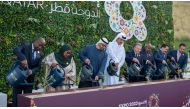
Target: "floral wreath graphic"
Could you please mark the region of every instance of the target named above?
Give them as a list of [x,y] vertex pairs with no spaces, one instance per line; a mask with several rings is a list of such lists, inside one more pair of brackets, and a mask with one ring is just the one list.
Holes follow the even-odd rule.
[[131,39],[133,35],[140,41],[142,41],[146,39],[147,34],[147,30],[143,22],[145,19],[146,15],[146,11],[142,3],[142,1],[130,1],[131,4],[133,8],[133,12],[134,11],[132,19],[128,20],[125,20],[121,15],[120,11],[120,7],[121,1],[105,1],[105,3],[104,5],[106,13],[109,15],[109,23],[112,30],[116,32],[122,32],[126,34],[127,39]]
[[148,101],[148,107],[159,107],[159,97],[158,96],[160,95],[156,94],[151,94],[153,95],[149,96]]

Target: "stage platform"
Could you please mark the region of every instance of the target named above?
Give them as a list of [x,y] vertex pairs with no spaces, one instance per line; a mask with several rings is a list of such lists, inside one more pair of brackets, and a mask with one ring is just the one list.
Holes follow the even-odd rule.
[[190,80],[188,79],[180,79],[178,80],[167,80],[150,82],[136,83],[128,83],[114,86],[98,87],[90,88],[74,89],[62,92],[40,93],[30,94],[18,95],[18,106],[23,107],[31,106],[48,107],[103,107],[113,107],[111,106],[118,107],[141,107],[139,106],[148,107],[152,106],[169,107],[176,107],[186,106],[190,105]]

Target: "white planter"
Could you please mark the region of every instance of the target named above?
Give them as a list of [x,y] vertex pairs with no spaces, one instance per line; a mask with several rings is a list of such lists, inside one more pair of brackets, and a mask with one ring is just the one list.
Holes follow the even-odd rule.
[[187,66],[185,70],[186,72],[190,72],[190,63],[188,61]]
[[187,79],[190,79],[190,73],[183,73],[183,77]]
[[0,107],[7,107],[7,94],[5,94],[1,92],[0,93]]

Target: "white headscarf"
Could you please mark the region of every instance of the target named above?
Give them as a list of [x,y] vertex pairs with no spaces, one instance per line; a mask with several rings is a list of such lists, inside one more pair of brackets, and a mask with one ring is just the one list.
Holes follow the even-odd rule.
[[[120,38],[124,40],[124,41],[128,39],[127,38],[125,34],[121,32],[122,33],[120,33],[116,36],[112,42],[116,42],[117,39]],[[123,46],[125,44],[120,45]]]
[[122,66],[125,60],[125,50],[123,44],[124,46],[124,43],[120,45],[117,45],[119,44],[115,41],[119,38],[120,38],[124,40],[128,40],[125,38],[127,36],[123,33],[119,33],[114,39],[113,41],[109,43],[107,50],[107,54],[108,53],[110,58],[114,60],[116,63],[120,63],[120,66]]
[[110,42],[105,38],[104,37],[100,39],[96,44],[96,45],[100,43],[102,44],[106,44],[106,45]]

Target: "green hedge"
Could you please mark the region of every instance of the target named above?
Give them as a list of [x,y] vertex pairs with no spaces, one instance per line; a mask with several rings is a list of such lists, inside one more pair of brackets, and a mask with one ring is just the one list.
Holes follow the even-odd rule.
[[[74,49],[74,57],[77,64],[77,71],[79,71],[80,62],[78,58],[78,54],[81,48],[85,46],[86,44],[95,43],[99,40],[100,37],[106,37],[111,41],[118,33],[113,32],[109,26],[109,22],[108,17],[104,9],[104,2],[100,2],[100,18],[92,18],[88,19],[84,16],[60,13],[57,12],[49,13],[51,8],[51,3],[56,3],[52,1],[53,2],[44,2],[43,9],[39,6],[35,8],[31,5],[27,7],[28,2],[20,2],[22,4],[10,2],[11,6],[6,2],[0,2],[0,65],[0,92],[8,93],[9,97],[11,94],[11,88],[6,85],[5,75],[10,65],[14,61],[15,57],[12,52],[15,47],[21,43],[27,41],[31,41],[37,36],[42,36],[47,40],[47,44],[44,51],[46,55],[54,51],[59,47],[61,42],[68,43],[72,45]],[[157,46],[158,45],[163,43],[167,43],[173,46],[173,29],[172,6],[172,2],[158,2],[142,2],[146,10],[147,16],[144,22],[147,29],[148,33],[146,40],[142,42],[143,44],[146,42],[150,42]],[[97,2],[56,2],[60,5],[65,6],[67,3],[71,7],[75,5],[78,9],[82,9],[97,10]],[[123,2],[120,8],[122,15],[127,19],[131,18],[133,13],[132,7],[131,7],[129,2]],[[139,41],[137,39],[133,38],[126,42],[125,45],[126,50],[134,43]],[[35,2],[35,4],[39,4],[42,2]],[[125,14],[127,10],[128,14]]]

